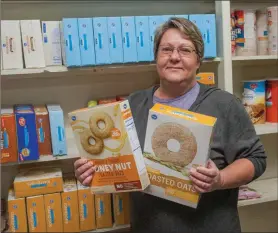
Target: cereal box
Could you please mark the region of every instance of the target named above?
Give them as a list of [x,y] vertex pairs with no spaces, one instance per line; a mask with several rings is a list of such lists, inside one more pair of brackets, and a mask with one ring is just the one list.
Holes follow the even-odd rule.
[[113,226],[112,217],[112,209],[111,198],[111,194],[97,194],[95,195],[96,217],[96,221],[97,229],[106,228],[110,228]]
[[216,122],[216,118],[199,114],[181,109],[159,104],[155,104],[149,113],[145,142],[144,153],[144,157],[150,179],[151,184],[144,192],[175,202],[195,208],[197,207],[199,200],[199,194],[194,190],[189,177],[189,172],[190,168],[200,166],[205,166],[209,157],[210,147],[210,142],[214,126]]
[[33,168],[35,169],[26,169],[19,172],[15,178],[14,183],[15,194],[17,198],[19,197],[23,197],[32,196],[50,193],[59,192],[63,191],[63,187],[62,172],[60,168],[51,168],[37,169]]
[[26,198],[27,208],[28,224],[29,232],[46,232],[45,210],[44,207],[44,200],[43,195],[39,195],[39,196],[28,197]]
[[61,197],[60,193],[51,193],[53,194],[48,194],[44,195],[44,203],[46,219],[46,224],[47,232],[63,232],[62,210],[61,201]]
[[8,109],[1,108],[1,152],[0,163],[15,162],[18,160],[17,153],[17,142],[16,127],[15,123],[14,112],[12,108]]
[[17,134],[18,151],[19,157],[19,161],[36,160],[40,159],[39,158],[39,153],[37,137],[36,129],[36,125],[35,114],[34,109],[32,105],[16,105],[15,108],[15,114]]
[[123,225],[130,224],[130,193],[126,193],[114,193],[113,196],[113,211],[114,221],[115,225]]
[[80,227],[80,231],[89,231],[95,229],[96,229],[95,213],[95,209],[94,194],[92,194],[89,187],[85,186],[84,186],[77,180],[78,195],[79,211]]
[[52,154],[51,141],[50,128],[49,121],[49,117],[47,109],[45,106],[35,106],[34,111],[35,109],[36,119],[36,125],[37,135],[39,147],[39,152],[40,156],[44,155],[48,155]]
[[18,200],[15,196],[14,190],[12,189],[9,190],[8,199],[8,205],[9,225],[9,232],[28,232],[27,229],[27,219],[26,210],[25,199],[23,198],[18,198]]
[[78,197],[76,182],[77,181],[73,178],[65,177],[64,180],[64,190],[61,194],[62,204],[63,222],[63,226],[64,232],[80,232],[79,221]]
[[211,86],[215,84],[215,77],[213,72],[201,72],[196,75],[196,80],[201,83],[207,85]]
[[81,156],[89,159],[96,167],[94,178],[91,185],[92,192],[97,193],[107,193],[144,190],[149,184],[149,180],[137,134],[129,104],[127,100],[126,101],[96,106],[93,108],[88,108],[82,109],[69,113],[70,121],[75,137],[76,143]]

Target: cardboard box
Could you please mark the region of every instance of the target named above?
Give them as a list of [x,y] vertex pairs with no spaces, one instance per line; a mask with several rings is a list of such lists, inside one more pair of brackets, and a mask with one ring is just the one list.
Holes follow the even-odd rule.
[[43,50],[42,35],[41,31],[40,20],[22,20],[20,21],[21,29],[22,40],[25,66],[27,68],[38,68],[45,67],[44,51]]
[[207,58],[217,57],[216,50],[216,29],[215,14],[192,14],[194,15],[189,15],[189,20],[193,22],[198,27],[200,31],[203,36],[204,44],[204,57]]
[[50,129],[51,134],[52,150],[54,156],[62,155],[66,155],[67,153],[67,148],[65,134],[64,121],[64,117],[62,108],[58,105],[49,105],[51,104],[47,105],[47,109],[49,113]]
[[104,64],[109,64],[111,63],[109,51],[108,31],[107,24],[107,17],[95,17],[93,18],[94,36],[95,45],[96,59],[96,63],[97,65]]
[[61,43],[60,30],[60,21],[42,21],[42,30],[43,42],[44,54],[46,66],[53,66],[62,65]]
[[154,55],[154,41],[155,33],[157,29],[162,23],[162,17],[160,16],[149,16],[149,26],[150,42],[150,60],[153,61],[155,60]]
[[215,14],[206,14],[204,15],[203,16],[204,26],[204,30],[206,31],[204,43],[205,43],[204,52],[204,57],[207,58],[212,58],[217,57],[216,40],[216,23]]
[[27,197],[26,199],[28,222],[28,226],[29,232],[46,232],[46,220],[44,204],[44,200],[43,195],[38,195],[40,196]]
[[44,106],[35,106],[34,110],[36,115],[36,126],[39,149],[39,152],[40,156],[45,155],[50,155],[52,154],[51,139],[50,130],[49,115],[46,107]]
[[115,225],[123,225],[130,224],[130,193],[114,193],[113,195],[112,193],[113,199],[113,213],[114,221]]
[[93,23],[93,19],[91,18],[78,18],[78,22],[79,36],[80,44],[81,62],[82,66],[88,66],[95,65],[96,63],[95,53],[94,42]]
[[79,211],[80,231],[88,231],[96,229],[95,212],[95,205],[94,196],[91,192],[89,187],[85,186],[84,186],[78,181],[77,180],[78,195]]
[[46,224],[47,232],[63,232],[63,223],[62,212],[61,197],[60,193],[55,193],[51,194],[48,194],[44,195],[44,204],[46,219]]
[[0,163],[16,162],[18,161],[17,140],[16,128],[14,110],[11,108],[2,108],[1,111],[1,154]]
[[210,143],[214,126],[216,122],[216,118],[199,114],[181,109],[159,104],[155,104],[149,113],[145,142],[144,153],[145,161],[150,179],[151,184],[144,192],[156,196],[191,207],[196,208],[198,204],[200,195],[194,190],[189,177],[189,172],[190,168],[200,166],[205,166],[209,157],[210,149]]
[[3,64],[3,69],[22,69],[23,67],[23,61],[22,46],[21,42],[20,25],[20,21],[16,20],[1,20],[1,31],[2,51],[2,55],[1,59]]
[[61,33],[62,41],[62,45],[65,47],[61,50],[64,51],[65,57],[64,64],[68,67],[82,66],[81,65],[81,59],[80,48],[79,37],[78,26],[78,22],[77,18],[63,18],[62,21],[63,32]]
[[96,215],[96,221],[97,229],[106,228],[110,228],[113,226],[112,217],[112,211],[111,194],[96,194],[95,197]]
[[149,31],[149,21],[148,16],[135,16],[136,38],[137,36],[137,59],[139,62],[142,61],[149,61],[151,60],[150,51],[150,45],[149,36],[150,38]]
[[121,18],[119,17],[107,17],[108,31],[109,43],[109,47],[110,57],[111,63],[123,63],[123,48],[122,39],[121,22]]
[[215,77],[213,72],[201,72],[196,75],[196,80],[201,83],[207,85],[215,85]]
[[76,182],[77,181],[73,178],[64,178],[64,182],[63,187],[64,185],[64,190],[61,194],[62,202],[63,224],[64,233],[65,232],[80,232],[79,221],[78,197]]
[[17,198],[22,197],[32,196],[51,193],[64,191],[63,190],[63,186],[62,173],[60,168],[48,168],[42,169],[44,170],[37,168],[39,169],[25,169],[19,172],[16,176],[14,182],[14,186],[15,194]]
[[20,199],[15,198],[15,194],[13,189],[10,189],[8,195],[8,204],[9,232],[28,232],[27,223],[26,207],[24,198],[18,198]]
[[36,119],[34,109],[32,105],[15,105],[14,107],[16,124],[17,136],[18,154],[18,159],[19,161],[23,161],[38,160],[39,158],[39,151],[37,138],[36,125]]
[[[149,180],[144,162],[131,111],[128,100],[104,105],[99,105],[92,108],[85,108],[69,113],[70,123],[74,133],[76,143],[80,156],[92,161],[96,167],[94,178],[91,185],[91,189],[93,193],[106,193],[135,191],[144,190],[149,184]],[[91,144],[92,139],[96,142]]]
[[124,63],[137,62],[137,52],[136,39],[135,24],[135,20],[133,16],[123,16],[125,17],[121,17],[122,30],[123,48],[124,59]]

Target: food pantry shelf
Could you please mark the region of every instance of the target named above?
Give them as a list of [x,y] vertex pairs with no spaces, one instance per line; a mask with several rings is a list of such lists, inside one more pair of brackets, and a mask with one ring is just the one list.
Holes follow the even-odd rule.
[[255,129],[258,135],[259,135],[267,134],[278,133],[278,123],[264,123],[266,124],[261,124],[255,125]]
[[278,193],[277,192],[278,178],[271,178],[273,179],[269,179],[254,181],[247,186],[255,190],[262,195],[261,198],[255,199],[246,200],[242,200],[238,202],[238,207],[240,207],[257,204],[274,201],[278,201],[277,200]]
[[242,61],[257,60],[276,60],[278,59],[278,55],[266,55],[262,56],[258,55],[259,56],[238,56],[232,57],[232,60],[235,61]]
[[86,232],[88,233],[92,233],[97,232],[95,233],[104,232],[109,232],[113,233],[111,232],[115,233],[120,232],[118,233],[123,232],[127,232],[129,231],[131,226],[130,225],[129,223],[128,225],[114,226],[112,227],[114,228],[108,228],[100,229],[89,231]]
[[[126,73],[155,71],[155,63],[136,63],[134,64],[113,65],[86,67],[68,68],[64,66],[56,66],[34,69],[23,69],[5,70],[1,70],[1,75],[8,78],[12,77],[13,78],[22,78],[23,75],[25,79],[26,78],[51,77],[69,75],[86,75],[99,74],[97,75],[104,74],[115,74]],[[213,59],[206,59],[202,62],[207,63],[216,62],[220,62],[221,58],[215,58]]]

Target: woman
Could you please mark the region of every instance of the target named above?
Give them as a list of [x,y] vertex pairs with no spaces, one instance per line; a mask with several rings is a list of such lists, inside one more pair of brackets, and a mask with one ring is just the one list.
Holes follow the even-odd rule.
[[[262,175],[266,167],[266,157],[264,149],[242,104],[233,95],[214,87],[209,87],[196,82],[196,73],[199,69],[204,55],[204,44],[202,36],[196,26],[186,19],[172,18],[157,30],[155,38],[154,50],[156,61],[157,71],[160,78],[160,84],[147,90],[139,91],[130,95],[129,99],[141,146],[144,148],[144,143],[148,113],[154,103],[160,103],[177,107],[200,113],[217,117],[217,122],[210,155],[210,160],[207,167],[200,167],[189,172],[195,190],[202,194],[197,210],[153,196],[139,192],[132,193],[132,232],[146,233],[150,232],[170,233],[179,232],[241,232],[237,208],[238,190],[239,186],[246,184]],[[75,162],[76,176],[84,185],[88,185],[93,178],[94,168],[82,158]]]

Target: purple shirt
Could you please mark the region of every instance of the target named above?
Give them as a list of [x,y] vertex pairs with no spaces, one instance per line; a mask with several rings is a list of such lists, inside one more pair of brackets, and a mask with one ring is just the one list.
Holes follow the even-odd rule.
[[161,99],[155,96],[153,96],[153,102],[154,104],[157,103],[163,104],[187,110],[190,108],[197,98],[198,94],[199,94],[200,86],[197,82],[190,90],[183,95],[173,99]]

